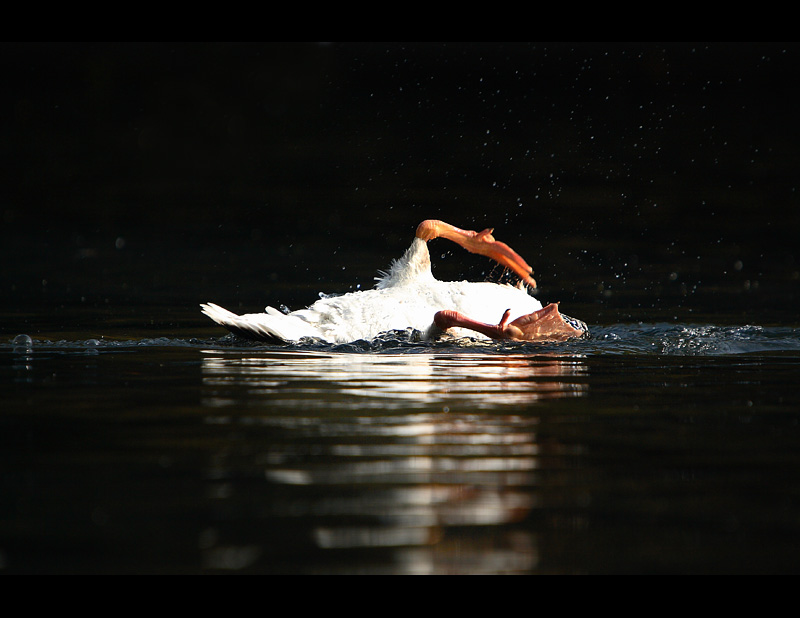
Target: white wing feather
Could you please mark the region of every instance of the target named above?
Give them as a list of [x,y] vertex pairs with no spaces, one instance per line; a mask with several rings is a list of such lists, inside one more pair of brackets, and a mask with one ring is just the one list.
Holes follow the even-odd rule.
[[[439,310],[452,309],[488,323],[497,323],[506,309],[511,309],[510,320],[542,308],[541,303],[524,290],[506,284],[438,281],[432,275],[427,244],[418,238],[401,258],[393,262],[388,273],[379,278],[375,288],[321,299],[308,308],[285,314],[269,306],[264,313],[237,315],[213,303],[201,304],[202,312],[213,320],[236,334],[262,339],[292,342],[307,337],[320,339],[330,343],[341,343],[373,338],[382,332],[412,328],[427,336],[439,332],[433,325],[433,316]],[[463,332],[470,336],[481,336],[472,331]]]

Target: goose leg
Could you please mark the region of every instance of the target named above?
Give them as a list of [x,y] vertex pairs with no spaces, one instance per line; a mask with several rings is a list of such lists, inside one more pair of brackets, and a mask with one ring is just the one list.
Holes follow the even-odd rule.
[[520,317],[509,323],[510,310],[506,310],[498,324],[492,325],[474,320],[458,312],[449,310],[437,312],[434,317],[435,325],[444,330],[454,327],[466,328],[483,334],[493,339],[507,339],[527,341],[560,341],[583,336],[589,332],[586,325],[582,322],[561,314],[558,310],[558,303],[552,303],[539,310]]

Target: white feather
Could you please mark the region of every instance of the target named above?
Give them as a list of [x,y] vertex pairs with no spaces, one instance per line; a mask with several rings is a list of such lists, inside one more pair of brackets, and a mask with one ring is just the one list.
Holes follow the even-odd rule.
[[[266,308],[265,313],[237,315],[212,303],[201,305],[203,313],[219,324],[238,334],[261,339],[276,339],[290,343],[309,336],[330,343],[343,343],[372,338],[386,331],[412,329],[419,331],[425,339],[442,333],[433,323],[433,315],[440,310],[455,310],[487,323],[497,323],[506,309],[511,309],[510,320],[541,309],[542,304],[525,290],[510,285],[485,282],[442,282],[433,278],[427,242],[415,237],[411,246],[400,259],[393,261],[388,272],[379,277],[375,288],[321,299],[308,308],[285,314],[271,307]],[[471,331],[452,329],[456,335],[483,336]]]

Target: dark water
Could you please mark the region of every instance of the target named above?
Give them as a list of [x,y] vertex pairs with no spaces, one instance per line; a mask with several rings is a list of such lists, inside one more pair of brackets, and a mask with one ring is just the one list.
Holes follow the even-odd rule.
[[724,327],[654,324],[625,324],[594,328],[593,339],[562,345],[413,344],[399,335],[349,346],[258,346],[223,336],[204,339],[146,338],[134,340],[18,341],[1,345],[3,497],[2,560],[8,572],[505,573],[561,573],[794,572],[800,547],[800,395],[794,386],[800,367],[800,329],[784,327]]
[[[0,573],[795,573],[800,563],[800,259],[798,255],[800,132],[796,116],[800,48],[782,45],[4,45],[0,50],[5,75],[0,176]],[[562,344],[419,342],[402,332],[346,345],[261,345],[235,339],[199,314],[199,302],[216,302],[237,312],[310,305],[320,294],[363,289],[409,245],[417,222],[436,217],[473,230],[489,226],[533,265],[541,299],[590,324],[591,338]],[[484,260],[437,241],[430,247],[437,278],[479,280],[501,276]]]

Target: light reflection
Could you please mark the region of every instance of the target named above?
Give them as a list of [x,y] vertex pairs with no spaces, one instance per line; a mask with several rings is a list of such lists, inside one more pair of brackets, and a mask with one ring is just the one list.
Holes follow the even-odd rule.
[[486,409],[506,405],[521,405],[555,397],[582,396],[585,392],[586,365],[578,358],[535,357],[470,354],[359,354],[273,351],[260,356],[216,350],[203,352],[203,383],[212,389],[203,404],[221,407],[243,403],[253,403],[253,397],[269,398],[285,406],[338,408],[365,407],[404,409],[424,407],[433,404],[459,403],[473,409]]
[[[303,522],[313,543],[321,552],[371,549],[391,552],[390,564],[373,565],[368,572],[419,573],[468,572],[533,572],[538,566],[537,540],[521,524],[538,505],[542,448],[537,439],[538,418],[527,406],[558,397],[584,396],[586,367],[576,359],[530,358],[473,355],[266,353],[262,355],[209,351],[203,361],[203,402],[209,410],[207,422],[235,435],[249,435],[245,456],[230,447],[222,450],[208,471],[208,479],[225,490],[209,489],[209,497],[218,502],[253,501],[252,484],[246,496],[238,494],[234,480],[244,465],[258,470],[270,502],[263,509],[266,516]],[[225,539],[207,551],[218,562],[231,561],[231,551],[218,552]]]

